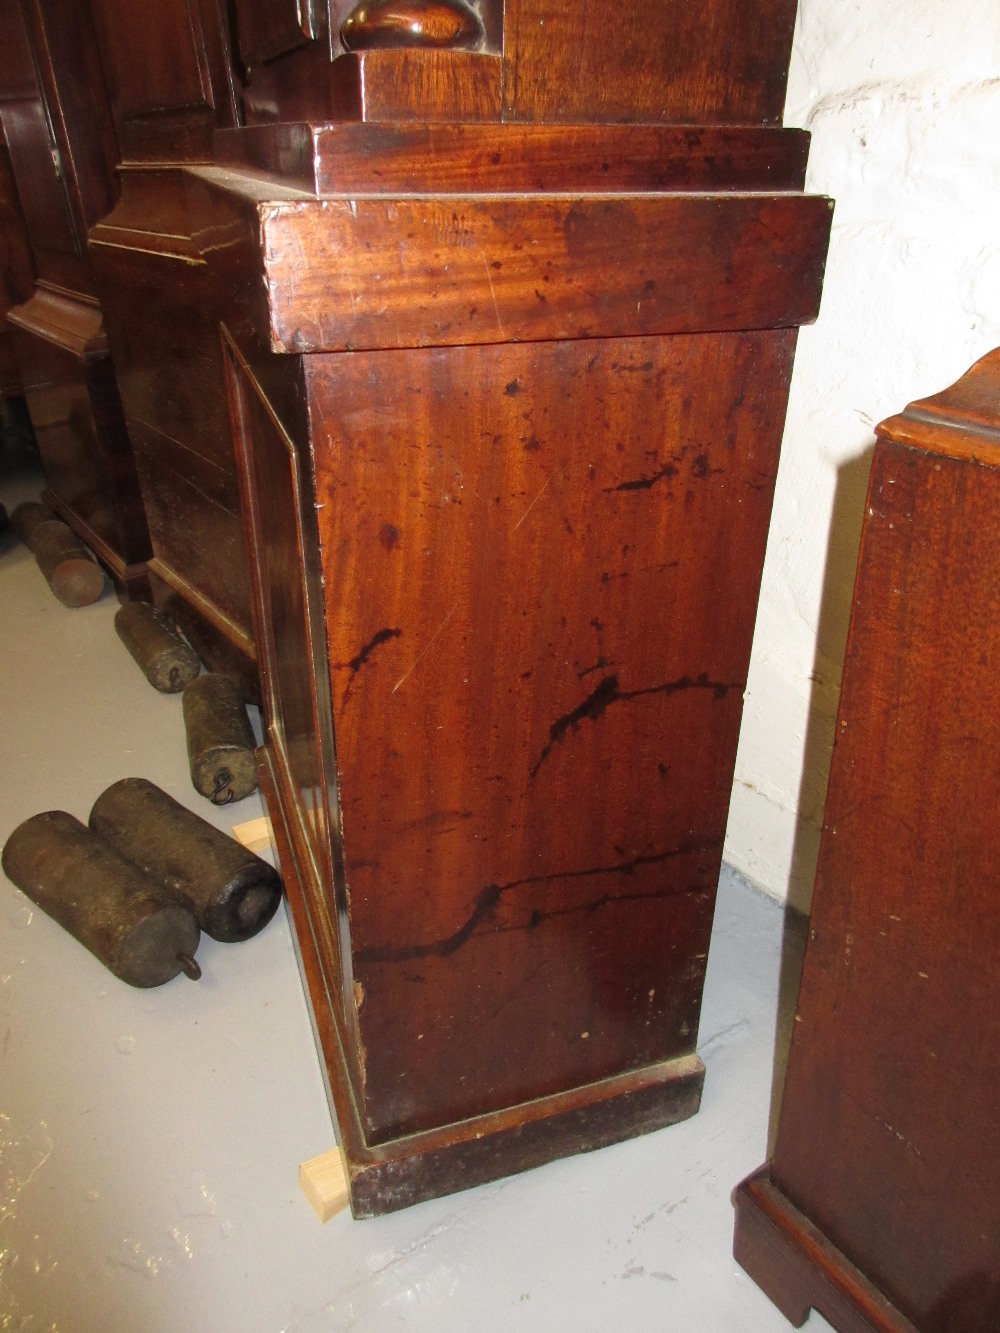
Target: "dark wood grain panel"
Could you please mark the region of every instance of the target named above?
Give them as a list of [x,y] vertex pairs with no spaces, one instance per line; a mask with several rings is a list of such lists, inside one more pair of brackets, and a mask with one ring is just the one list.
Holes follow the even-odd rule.
[[69,285],[84,291],[89,290],[80,234],[74,219],[64,180],[58,169],[59,153],[44,104],[40,97],[34,99],[4,103],[0,112],[11,147],[11,161],[18,183],[18,192],[40,274],[58,282],[68,272],[72,274]]
[[38,94],[38,80],[33,58],[21,0],[0,0],[0,27],[4,40],[4,59],[0,67],[0,103],[35,98]]
[[331,84],[331,54],[325,42],[311,42],[276,59],[254,66],[247,70],[242,92],[243,123],[240,128],[259,126],[275,126],[294,121],[326,122],[334,117],[334,102]]
[[74,215],[62,170],[64,166],[34,58],[24,12],[19,0],[0,0],[0,30],[4,39],[4,59],[0,66],[0,116],[16,182],[19,202],[30,239],[36,268],[43,276],[65,277],[65,267],[55,274],[52,255],[63,258],[75,280],[67,284],[87,291],[87,279],[80,257],[82,252],[80,224]]
[[240,123],[238,78],[230,48],[228,8],[218,0],[90,0],[101,58],[106,75],[122,154],[125,160],[210,161],[213,129]]
[[282,0],[276,4],[271,0],[233,0],[239,51],[248,68],[294,50],[324,35],[326,27],[326,6],[314,0]]
[[505,119],[545,121],[670,121],[688,123],[760,123],[781,120],[797,0],[672,0],[668,5],[639,0],[505,0]]
[[[927,1328],[948,1326],[928,1318],[936,1300],[964,1273],[996,1272],[1000,1211],[996,1158],[988,1135],[962,1134],[962,1163],[956,1162],[953,1125],[993,1125],[1000,1119],[1000,1084],[995,1075],[1000,1023],[992,998],[992,978],[1000,947],[992,868],[997,845],[994,803],[983,795],[1000,791],[1000,567],[993,523],[1000,510],[1000,446],[987,467],[917,453],[888,442],[877,448],[848,658],[866,668],[847,673],[839,713],[836,774],[828,799],[809,966],[800,1000],[798,1041],[785,1090],[790,1106],[810,1104],[808,1128],[791,1115],[782,1122],[776,1157],[776,1176],[820,1228],[903,1309]],[[831,1012],[865,1040],[833,1045],[816,1037]],[[963,1207],[941,1228],[942,1190],[955,1188],[960,1173]],[[819,1164],[847,1154],[855,1169],[834,1181]],[[882,1181],[879,1203],[853,1181]]]
[[500,120],[503,68],[500,56],[459,51],[402,49],[353,52],[338,57],[329,69],[333,118],[340,120],[385,121],[401,120],[428,121]]
[[354,955],[365,1066],[367,1132],[377,1141],[692,1052],[762,555],[794,333],[594,342],[313,357],[308,366],[327,606],[326,615]]
[[[328,199],[317,205],[303,200],[261,207],[274,350],[300,352],[432,343],[443,345],[554,338],[586,338],[600,332],[622,335],[793,326],[816,317],[833,205],[818,196],[676,196],[637,195],[621,198],[471,197]],[[314,257],[312,266],[301,265],[304,252]]]
[[[306,52],[294,51],[252,73],[247,104],[250,121],[326,118],[329,113],[325,83],[332,83],[334,117],[371,120],[474,120],[585,123],[777,124],[783,107],[796,0],[679,0],[667,6],[632,0],[509,0],[479,7],[487,35],[483,52],[389,49],[342,52],[335,40],[332,66],[317,58],[300,59]],[[347,7],[335,4],[332,28],[337,29]]]
[[[110,346],[117,366],[124,410],[136,452],[154,548],[153,571],[180,618],[188,623],[203,659],[250,680],[257,670],[252,651],[249,581],[219,328],[224,321],[245,346],[261,352],[255,330],[266,328],[266,309],[257,236],[256,200],[264,187],[261,182],[210,169],[160,170],[138,167],[122,169],[122,196],[114,212],[91,232],[91,256],[105,291]],[[259,372],[282,416],[303,437],[304,396],[292,359],[268,357]],[[263,197],[294,197],[296,192],[269,181]]]
[[[6,314],[11,307],[27,300],[34,284],[34,269],[24,220],[6,142],[0,136],[0,392],[6,395],[21,394],[25,382],[15,354],[10,331],[5,322]],[[2,113],[0,113],[0,130],[2,130]]]
[[299,960],[313,1005],[314,1025],[328,1091],[348,1171],[352,1211],[356,1218],[379,1215],[521,1171],[576,1152],[590,1150],[687,1119],[699,1109],[705,1066],[693,1055],[451,1125],[382,1144],[368,1143],[351,1083],[356,1070],[348,1058],[330,989],[331,970],[320,939],[321,923],[310,910],[308,889],[302,884],[304,866],[286,817],[290,799],[266,747],[262,753],[261,785],[273,817],[274,838],[288,896]]
[[999,944],[996,795],[1000,788],[1000,553],[997,540],[1000,486],[1000,352],[993,352],[947,393],[917,404],[879,428],[863,533],[808,946],[773,1162],[767,1177],[775,1190],[821,1234],[830,1249],[811,1262],[818,1275],[813,1286],[802,1271],[803,1229],[789,1226],[791,1254],[770,1259],[750,1243],[748,1264],[766,1286],[796,1263],[805,1298],[846,1263],[861,1271],[895,1313],[883,1328],[988,1333],[1000,1316],[1000,1171],[991,1133],[1000,1116],[1000,1020],[994,998]]
[[213,106],[213,91],[205,54],[201,18],[196,0],[131,0],[127,8],[114,0],[93,0],[94,15],[102,36],[102,46],[118,112],[122,118],[168,110]]
[[23,4],[38,80],[58,155],[57,173],[64,181],[79,237],[84,245],[87,229],[111,209],[117,196],[115,169],[120,157],[107,90],[89,7],[76,0],[24,0]]

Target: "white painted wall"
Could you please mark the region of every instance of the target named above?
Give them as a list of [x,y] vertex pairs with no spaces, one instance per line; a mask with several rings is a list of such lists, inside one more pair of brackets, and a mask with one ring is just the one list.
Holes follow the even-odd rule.
[[726,848],[726,857],[761,887],[804,907],[811,891],[874,424],[916,399],[944,388],[1000,341],[1000,0],[800,0],[785,119],[813,133],[807,189],[835,197],[837,209],[819,322],[800,336],[759,612]]

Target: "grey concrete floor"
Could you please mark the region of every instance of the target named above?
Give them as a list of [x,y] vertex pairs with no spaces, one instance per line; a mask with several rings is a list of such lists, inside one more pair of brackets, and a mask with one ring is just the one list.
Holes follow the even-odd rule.
[[[722,879],[698,1045],[708,1073],[701,1113],[680,1126],[373,1221],[355,1222],[346,1212],[321,1226],[297,1186],[298,1162],[331,1148],[334,1138],[285,912],[246,945],[228,946],[203,938],[199,984],[181,977],[155,991],[137,991],[117,981],[0,875],[0,1329],[68,1333],[174,1333],[317,1333],[321,1330],[602,1330],[771,1331],[790,1327],[731,1258],[731,1189],[766,1156],[775,1056],[787,1039],[801,933],[778,906],[727,870]],[[32,813],[60,807],[85,820],[96,795],[121,776],[145,776],[223,828],[262,813],[257,796],[218,811],[196,795],[188,778],[180,696],[160,696],[148,686],[114,634],[115,597],[72,611],[55,602],[30,556],[8,535],[0,543],[0,841]],[[9,507],[38,493],[37,476],[0,475],[0,499]],[[813,1313],[810,1330],[830,1327]]]

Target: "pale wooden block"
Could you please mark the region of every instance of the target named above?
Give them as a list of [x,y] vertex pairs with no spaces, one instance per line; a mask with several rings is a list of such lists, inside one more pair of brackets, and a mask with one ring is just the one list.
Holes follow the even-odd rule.
[[273,849],[273,835],[270,820],[264,816],[232,827],[232,837],[248,850],[258,855]]
[[346,1165],[339,1147],[299,1164],[299,1185],[323,1223],[346,1207],[349,1202],[349,1190]]

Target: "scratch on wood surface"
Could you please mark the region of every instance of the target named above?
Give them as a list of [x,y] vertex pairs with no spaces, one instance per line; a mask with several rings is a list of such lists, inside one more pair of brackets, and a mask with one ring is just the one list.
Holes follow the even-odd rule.
[[216,463],[200,454],[194,447],[183,440],[172,435],[150,421],[136,417],[135,419],[137,424],[175,445],[198,459],[200,463],[206,464],[217,474],[223,474],[223,469]]
[[919,1149],[898,1130],[876,1114],[872,1116],[876,1122],[909,1151],[915,1154],[917,1157],[922,1158],[923,1156]]
[[455,603],[414,663],[393,687],[391,694],[395,694],[409,677],[416,669],[430,650],[434,643],[443,631],[460,604],[461,598]]
[[484,254],[482,258],[492,298],[498,326],[501,336],[506,340],[506,334],[502,323],[495,291],[494,285],[487,260]]
[[204,258],[186,255],[172,251],[155,249],[122,242],[112,241],[103,238],[99,235],[93,235],[89,241],[90,245],[113,249],[121,249],[133,253],[149,254],[155,258],[177,261],[195,267],[208,265]]
[[238,246],[243,239],[240,235],[228,240],[219,242],[202,247],[201,252],[202,257],[208,254],[217,252]]
[[511,532],[516,532],[535,506],[551,482],[553,474],[550,473],[541,488],[513,528]]

